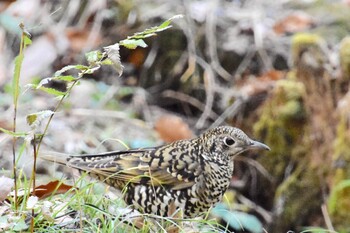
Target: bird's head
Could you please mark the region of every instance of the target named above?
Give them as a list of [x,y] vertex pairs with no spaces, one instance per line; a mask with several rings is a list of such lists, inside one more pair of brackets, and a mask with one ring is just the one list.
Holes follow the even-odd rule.
[[243,131],[239,129],[234,127],[225,126],[221,126],[209,130],[202,134],[201,137],[204,142],[207,151],[213,156],[229,156],[229,158],[233,158],[236,155],[248,150],[254,149],[271,150],[268,146],[260,142],[250,139]]

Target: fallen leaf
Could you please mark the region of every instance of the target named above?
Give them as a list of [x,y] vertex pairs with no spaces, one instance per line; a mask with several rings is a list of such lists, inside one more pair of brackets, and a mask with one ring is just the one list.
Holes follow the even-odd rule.
[[288,33],[293,33],[306,30],[307,29],[311,27],[314,23],[313,19],[307,14],[303,12],[294,12],[276,23],[273,27],[274,32],[279,35],[285,34]]
[[166,142],[171,142],[183,139],[188,139],[193,137],[193,134],[189,127],[187,123],[186,123],[179,117],[172,115],[165,115],[161,117],[160,117],[155,124],[155,129],[158,133],[161,139]]
[[135,66],[135,68],[139,69],[142,65],[143,64],[146,57],[146,49],[142,48],[137,48],[134,50],[132,50],[130,55],[128,56],[127,61]]
[[260,94],[268,92],[269,89],[274,85],[275,81],[282,79],[285,75],[285,72],[281,71],[273,70],[271,70],[258,77],[253,79],[245,80],[242,82],[237,84],[237,89],[243,94],[241,95],[252,97],[252,96],[256,96]]
[[56,180],[44,185],[37,186],[35,189],[35,191],[31,192],[36,194],[34,195],[41,199],[52,195],[53,194],[60,194],[65,193],[75,187],[68,185],[65,184],[60,181]]

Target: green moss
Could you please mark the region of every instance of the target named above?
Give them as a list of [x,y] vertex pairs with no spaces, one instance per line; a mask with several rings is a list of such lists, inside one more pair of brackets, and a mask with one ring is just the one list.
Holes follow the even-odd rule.
[[[337,134],[336,138],[334,142],[334,152],[333,159],[334,161],[340,159],[342,159],[348,162],[350,162],[350,137],[347,124],[345,117],[346,116],[342,116],[337,128]],[[349,179],[350,177],[350,169],[349,171]]]
[[294,62],[298,60],[300,54],[307,48],[314,47],[318,48],[322,46],[325,42],[322,37],[319,36],[315,34],[305,33],[298,33],[292,37],[292,43],[291,47],[292,51],[292,57]]
[[[303,129],[304,121],[306,114],[303,104],[302,98],[305,93],[304,85],[300,82],[293,80],[281,80],[276,82],[276,85],[270,98],[265,102],[260,119],[254,126],[254,130],[255,134],[271,147],[270,156],[261,158],[261,161],[266,168],[276,177],[283,177],[286,167],[290,160],[290,156],[294,154],[293,150],[300,140],[300,136]],[[296,155],[296,159],[300,155]]]
[[332,184],[330,188],[330,197],[328,201],[328,205],[329,209],[334,225],[338,227],[341,232],[349,232],[348,224],[350,221],[349,209],[350,203],[349,195],[350,197],[350,134],[347,123],[346,116],[341,116],[341,119],[338,125],[337,130],[337,134],[336,138],[334,142],[334,153],[332,159],[335,166],[333,173],[332,180]]
[[349,80],[350,78],[350,36],[348,36],[343,39],[340,45],[339,51],[339,55],[340,63],[344,79]]
[[307,34],[304,33],[300,34],[296,34],[292,39],[291,50],[292,48],[292,58],[294,67],[296,67],[298,72],[302,71],[308,73],[307,78],[310,75],[318,77],[318,76],[322,76],[322,72],[324,69],[324,65],[327,61],[326,56],[326,43],[324,39],[319,36],[315,34]]
[[[294,79],[295,75],[290,74],[288,79],[277,81],[275,87],[270,96],[261,109],[261,116],[254,126],[254,133],[265,143],[270,146],[271,150],[268,155],[260,157],[259,161],[277,181],[277,185],[274,200],[275,205],[283,210],[273,223],[272,232],[282,232],[288,229],[291,223],[298,225],[304,224],[304,220],[310,217],[309,215],[318,211],[322,201],[318,198],[321,194],[317,168],[310,168],[309,166],[311,159],[311,148],[312,144],[308,135],[310,129],[307,124],[308,116],[303,101],[306,97],[305,87],[303,83]],[[287,177],[286,176],[286,171],[290,170]]]

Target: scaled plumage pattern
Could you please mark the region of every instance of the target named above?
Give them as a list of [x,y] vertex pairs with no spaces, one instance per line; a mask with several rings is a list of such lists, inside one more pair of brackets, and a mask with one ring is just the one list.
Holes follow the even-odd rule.
[[[269,147],[262,143],[250,139],[244,132],[237,128],[226,126],[221,126],[207,131],[196,138],[188,140],[181,140],[159,147],[122,151],[117,151],[100,154],[71,156],[63,163],[70,167],[85,171],[91,176],[125,192],[124,197],[126,202],[142,212],[164,216],[168,216],[171,206],[182,210],[184,217],[195,217],[207,212],[210,207],[219,202],[229,185],[234,168],[233,160],[235,156],[249,149],[260,149],[269,150]],[[56,160],[51,158],[45,158],[49,160]]]

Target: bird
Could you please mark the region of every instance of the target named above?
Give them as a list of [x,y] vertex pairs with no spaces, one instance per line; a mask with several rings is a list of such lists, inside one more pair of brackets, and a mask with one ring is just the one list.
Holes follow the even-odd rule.
[[151,214],[168,217],[174,214],[171,209],[175,208],[176,212],[181,211],[183,218],[195,218],[208,213],[209,209],[221,200],[230,183],[233,174],[234,166],[233,160],[239,154],[250,149],[271,150],[268,146],[260,142],[251,139],[241,130],[235,127],[227,126],[220,126],[208,130],[197,137],[192,139],[180,140],[161,146],[121,151],[115,151],[97,154],[70,155],[63,159],[55,158],[51,156],[42,156],[43,159],[57,162],[76,169],[82,172],[86,172],[92,177],[122,191],[125,202],[142,213]]

